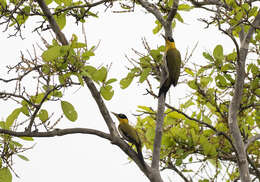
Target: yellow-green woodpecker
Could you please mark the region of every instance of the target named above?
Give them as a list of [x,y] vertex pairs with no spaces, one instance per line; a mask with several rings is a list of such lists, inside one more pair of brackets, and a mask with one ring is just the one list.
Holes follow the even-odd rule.
[[164,93],[164,97],[172,84],[175,87],[177,84],[180,74],[181,61],[181,57],[180,52],[176,49],[174,39],[171,37],[167,37],[163,36],[165,40],[166,43],[165,48],[165,57],[167,72],[168,72],[166,80],[164,82],[160,88],[159,92],[159,96],[163,93]]
[[120,133],[123,138],[124,139],[129,142],[135,145],[137,150],[138,157],[141,161],[144,166],[144,159],[142,153],[142,146],[141,141],[137,132],[135,128],[134,128],[129,124],[128,119],[125,114],[119,114],[112,112],[117,118],[119,121],[118,129]]

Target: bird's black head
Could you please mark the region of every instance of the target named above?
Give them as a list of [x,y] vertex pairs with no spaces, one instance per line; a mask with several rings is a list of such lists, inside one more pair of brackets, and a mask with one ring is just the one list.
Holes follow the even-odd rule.
[[118,117],[122,119],[127,119],[126,115],[124,114],[120,114],[122,113],[118,114]]
[[171,42],[174,42],[174,39],[171,37],[166,38]]
[[162,34],[161,34],[165,40],[170,42],[174,42],[174,39],[170,36],[166,37]]

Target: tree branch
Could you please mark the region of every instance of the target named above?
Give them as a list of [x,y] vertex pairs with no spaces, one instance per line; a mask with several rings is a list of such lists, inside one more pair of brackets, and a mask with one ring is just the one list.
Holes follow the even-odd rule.
[[61,31],[60,28],[52,15],[52,14],[49,9],[45,2],[43,1],[45,0],[36,0],[42,10],[48,21],[57,38],[62,44],[63,45],[68,45],[68,42],[65,36]]
[[191,181],[187,179],[189,178],[186,178],[182,172],[178,170],[179,169],[170,162],[168,165],[168,168],[173,170],[186,182],[191,182]]
[[179,0],[174,0],[172,7],[167,17],[165,27],[164,25],[165,33],[166,37],[172,37],[172,23],[173,19],[175,16],[176,15],[179,3]]
[[[237,60],[236,71],[236,77],[234,93],[231,102],[229,106],[229,115],[228,120],[229,126],[234,143],[234,147],[235,146],[239,156],[238,157],[238,163],[241,181],[243,181],[241,182],[250,181],[249,171],[247,158],[246,151],[242,137],[238,126],[237,115],[238,114],[241,101],[243,92],[244,81],[245,77],[245,67],[246,57],[247,57],[250,40],[255,29],[251,26],[250,28],[247,34],[246,34],[239,51],[240,59]],[[259,26],[260,22],[260,12],[258,12],[258,14],[255,19],[253,23],[253,25]]]
[[107,139],[111,141],[112,139],[110,135],[101,131],[92,129],[84,128],[67,128],[65,129],[56,129],[52,131],[42,132],[18,132],[9,130],[1,129],[0,128],[0,133],[2,134],[6,134],[17,137],[50,137],[61,136],[71,134],[89,134],[99,136],[99,137]]
[[245,145],[246,151],[250,145],[257,140],[260,140],[260,134],[256,134],[258,135],[255,135],[251,137],[246,141]]
[[87,77],[85,77],[83,78],[89,89],[99,108],[99,110],[101,113],[106,123],[112,137],[113,138],[115,136],[119,137],[119,135],[116,128],[115,124],[112,119],[106,106],[99,92],[91,79]]
[[137,0],[141,5],[143,7],[149,12],[153,14],[160,23],[164,26],[165,26],[165,20],[164,20],[162,15],[159,10],[154,4],[150,3],[146,0]]

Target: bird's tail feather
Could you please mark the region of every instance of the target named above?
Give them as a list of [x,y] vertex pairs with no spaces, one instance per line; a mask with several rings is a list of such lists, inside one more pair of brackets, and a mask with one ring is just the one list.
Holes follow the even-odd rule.
[[138,157],[141,161],[142,164],[145,168],[145,163],[142,152],[142,147],[140,145],[136,145],[137,153]]
[[169,83],[168,85],[166,80],[160,88],[159,91],[159,98],[163,92],[164,93],[164,97],[166,97],[166,94],[170,87],[170,85]]

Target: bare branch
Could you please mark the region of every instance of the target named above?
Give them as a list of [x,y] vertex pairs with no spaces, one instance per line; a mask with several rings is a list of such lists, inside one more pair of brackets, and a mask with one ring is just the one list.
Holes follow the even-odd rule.
[[50,137],[61,136],[71,134],[90,134],[94,135],[107,139],[111,141],[111,136],[108,134],[101,131],[92,129],[84,128],[68,128],[64,129],[56,129],[52,131],[42,132],[18,132],[9,130],[1,129],[0,128],[0,133],[2,134],[6,134],[17,137]]
[[146,0],[137,0],[147,11],[153,14],[160,23],[164,26],[165,26],[165,20],[164,20],[162,15],[159,10],[155,5],[150,3]]
[[56,35],[57,39],[64,45],[68,45],[68,42],[65,36],[61,31],[57,23],[52,15],[52,14],[44,1],[45,0],[36,0],[39,5],[41,8],[44,14],[48,20],[49,23],[52,29]]
[[166,20],[166,23],[164,27],[165,29],[165,33],[167,37],[171,37],[172,35],[172,23],[173,19],[175,16],[176,15],[179,3],[179,0],[174,0],[174,2],[170,11]]
[[177,170],[179,169],[170,162],[168,165],[168,168],[173,170],[186,182],[190,182],[192,181],[188,180],[180,170]]
[[256,134],[258,135],[255,135],[251,137],[246,141],[245,145],[246,151],[250,145],[257,140],[260,140],[260,134]]
[[223,7],[227,9],[230,9],[227,4],[226,4],[223,2],[219,0],[205,0],[198,2],[200,1],[194,0],[189,0],[194,6],[199,7],[200,7],[208,5],[215,5],[221,7]]
[[[161,149],[161,144],[163,129],[164,114],[165,106],[165,98],[164,94],[160,94],[162,95],[158,98],[158,107],[156,118],[156,124],[155,135],[153,149],[152,166],[150,166],[156,170],[159,170],[160,155]],[[161,78],[161,82],[162,84],[162,80]]]
[[242,43],[241,48],[248,49],[248,46],[253,33],[255,32],[256,27],[260,26],[260,11],[259,9],[258,14],[255,18],[250,28],[249,29],[248,33],[245,35],[243,41],[242,39]]
[[102,99],[100,94],[93,82],[90,78],[86,77],[84,77],[84,80],[88,87],[99,108],[100,111],[106,123],[112,137],[113,138],[115,136],[119,136],[117,131],[116,128],[115,124],[112,119],[106,106]]
[[32,126],[37,115],[44,102],[47,100],[49,95],[54,91],[59,89],[64,85],[58,85],[51,89],[46,92],[39,105],[37,105],[35,110],[31,117],[30,122],[27,128],[26,127],[26,131],[31,131]]

